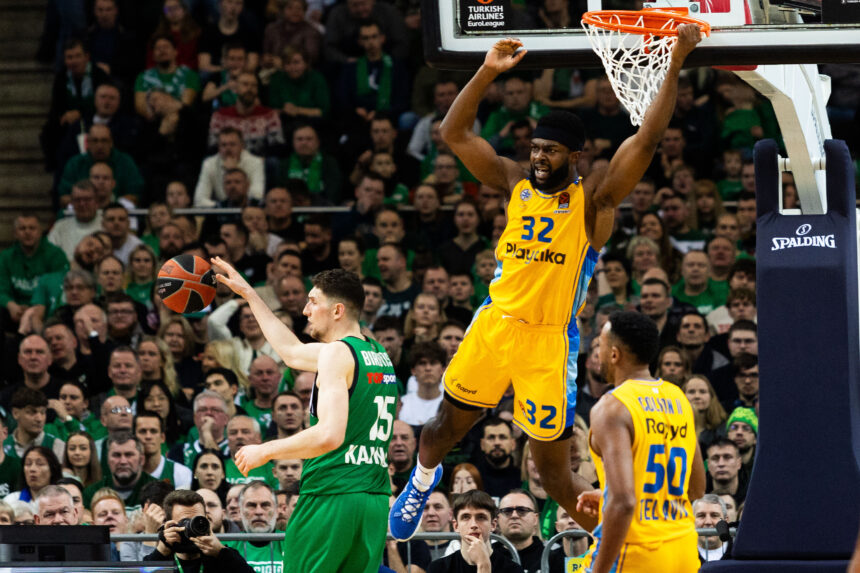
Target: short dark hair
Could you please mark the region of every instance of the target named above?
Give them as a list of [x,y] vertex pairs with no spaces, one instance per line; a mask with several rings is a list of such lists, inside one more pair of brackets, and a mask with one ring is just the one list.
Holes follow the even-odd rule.
[[63,477],[56,481],[57,486],[71,485],[75,486],[83,493],[84,489],[83,485],[78,479],[71,477]]
[[720,436],[715,439],[706,446],[705,451],[705,455],[707,458],[708,453],[712,448],[717,447],[723,447],[727,446],[732,448],[736,451],[737,455],[740,455],[739,449],[736,443],[724,436]]
[[29,407],[48,407],[48,400],[46,396],[42,391],[23,386],[14,392],[10,403],[11,409],[21,409]]
[[748,353],[741,353],[734,358],[733,364],[735,368],[736,372],[749,369],[754,367],[758,365],[758,356]]
[[737,202],[743,201],[756,200],[756,196],[755,193],[748,191],[741,191],[737,198]]
[[272,402],[272,408],[274,409],[275,404],[279,398],[286,397],[290,397],[295,399],[301,402],[301,397],[295,391],[291,390],[285,390],[278,393],[274,398]]
[[422,360],[427,360],[432,363],[446,364],[447,356],[445,350],[435,341],[418,342],[414,344],[410,353],[409,365],[412,369]]
[[[370,276],[365,276],[361,281],[362,285],[372,286],[376,287],[383,288],[383,284],[378,278]],[[379,317],[382,318],[384,317]]]
[[[135,306],[135,300],[131,296],[124,292],[115,292],[110,294],[105,297],[105,309],[111,304],[125,303],[129,303]],[[116,259],[119,260],[121,264],[122,260]]]
[[656,325],[652,319],[640,313],[632,311],[615,311],[608,317],[611,325],[610,334],[628,348],[639,364],[649,364],[656,355],[659,349],[659,332]]
[[730,306],[735,301],[745,301],[749,302],[754,306],[756,306],[756,292],[752,289],[741,287],[742,288],[737,288],[730,291],[726,300],[726,306]]
[[218,134],[219,138],[225,135],[237,135],[240,141],[244,141],[244,137],[242,132],[238,129],[234,127],[229,126],[221,129]]
[[403,336],[404,332],[403,324],[400,318],[390,315],[386,315],[378,318],[374,323],[372,330],[375,333],[385,330],[394,329],[399,335]]
[[670,286],[665,282],[661,279],[655,277],[651,277],[642,282],[642,286],[649,286],[658,285],[662,287],[665,291],[666,295],[669,295],[671,292]]
[[217,367],[209,370],[204,376],[204,383],[210,376],[218,374],[224,377],[224,378],[230,386],[239,386],[238,378],[235,373],[231,370],[226,368],[221,367]]
[[731,334],[737,331],[751,331],[757,334],[757,327],[756,323],[750,320],[742,319],[733,323],[730,327],[728,331],[729,338]]
[[139,418],[156,418],[159,422],[160,431],[165,434],[166,430],[166,421],[162,419],[160,415],[150,410],[139,410],[136,414],[133,420],[133,430],[136,434],[138,423]]
[[[540,512],[538,503],[536,497],[530,491],[520,488],[516,488],[507,492],[502,498],[506,497],[509,495],[516,494],[525,495],[531,500],[533,508],[539,512]],[[499,502],[501,505],[501,498]]]
[[201,495],[194,491],[181,489],[170,492],[163,500],[162,507],[165,513],[165,519],[168,520],[172,519],[172,510],[177,505],[185,507],[192,507],[199,504],[205,509],[205,502]]
[[483,423],[481,432],[483,437],[484,429],[490,426],[498,426],[502,425],[506,426],[511,433],[514,431],[510,422],[500,417],[496,416],[489,416]]
[[457,520],[459,513],[464,509],[469,508],[488,511],[494,520],[497,515],[497,507],[491,496],[486,492],[476,489],[457,495],[454,499],[452,509],[453,519]]
[[349,315],[357,320],[363,308],[365,295],[359,277],[355,274],[342,269],[332,269],[322,271],[315,275],[312,280],[313,285],[317,288],[328,298],[344,304]]
[[140,442],[132,432],[123,430],[117,432],[113,435],[109,435],[107,438],[106,448],[109,453],[110,447],[115,444],[120,445],[124,444],[130,441],[134,442],[136,448],[140,451],[142,450],[142,446]]
[[162,506],[167,495],[174,491],[174,489],[172,485],[164,481],[156,480],[145,484],[140,491],[140,500],[142,505],[150,503]]
[[756,277],[756,262],[754,259],[742,258],[735,261],[729,270],[728,279],[730,281],[736,273],[742,272],[743,273],[754,278]]

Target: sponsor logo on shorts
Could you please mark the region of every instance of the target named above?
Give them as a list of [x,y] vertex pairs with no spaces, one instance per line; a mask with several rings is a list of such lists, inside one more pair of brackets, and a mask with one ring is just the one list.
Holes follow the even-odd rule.
[[465,387],[458,383],[457,384],[456,382],[455,387],[462,392],[468,394],[475,394],[477,393],[477,389],[470,389]]
[[533,249],[518,247],[516,243],[506,243],[505,254],[516,259],[524,260],[526,264],[533,262],[542,262],[560,265],[564,265],[566,260],[566,254],[561,252],[553,251],[549,248],[545,249]]

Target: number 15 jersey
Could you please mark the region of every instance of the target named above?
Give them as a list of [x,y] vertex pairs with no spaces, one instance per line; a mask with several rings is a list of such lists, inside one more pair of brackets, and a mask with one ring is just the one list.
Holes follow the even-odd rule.
[[585,229],[585,203],[582,183],[580,177],[562,191],[549,195],[534,188],[528,179],[521,180],[513,190],[508,207],[508,220],[495,252],[498,267],[489,288],[490,298],[500,310],[528,324],[563,326],[575,323],[574,318],[584,303],[587,288],[599,255],[589,244]]

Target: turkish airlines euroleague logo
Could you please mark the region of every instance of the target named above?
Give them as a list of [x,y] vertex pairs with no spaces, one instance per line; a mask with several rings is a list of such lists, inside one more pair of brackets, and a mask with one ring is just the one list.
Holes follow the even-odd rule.
[[464,0],[461,4],[461,15],[464,21],[464,29],[469,30],[481,30],[491,28],[504,28],[506,24],[505,19],[505,0],[473,0],[466,4]]

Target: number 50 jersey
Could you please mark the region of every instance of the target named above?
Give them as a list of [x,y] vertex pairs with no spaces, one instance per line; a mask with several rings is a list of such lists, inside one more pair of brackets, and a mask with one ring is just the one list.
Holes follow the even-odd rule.
[[[660,380],[628,380],[610,392],[629,410],[633,421],[634,433],[632,448],[636,501],[635,512],[624,543],[637,545],[659,544],[695,532],[695,523],[688,492],[697,439],[692,408],[682,390],[674,384]],[[591,450],[601,485],[606,487],[604,461]]]
[[569,325],[585,301],[586,291],[599,255],[589,244],[585,229],[584,193],[580,177],[563,191],[548,195],[534,188],[528,179],[521,180],[513,190],[508,207],[508,221],[495,252],[498,266],[489,290],[491,299],[499,309],[521,321],[536,325]]

